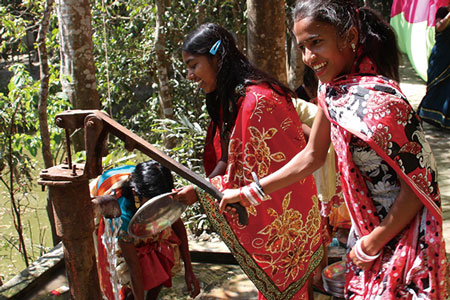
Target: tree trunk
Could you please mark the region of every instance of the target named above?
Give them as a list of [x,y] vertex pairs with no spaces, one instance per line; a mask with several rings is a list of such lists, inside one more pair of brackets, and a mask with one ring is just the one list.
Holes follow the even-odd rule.
[[248,48],[247,56],[254,65],[270,74],[283,83],[287,84],[286,57],[285,37],[286,27],[285,0],[275,0],[271,1],[263,0],[247,0],[247,9],[248,15],[247,26]]
[[38,105],[38,111],[42,144],[42,152],[45,168],[49,168],[53,166],[53,158],[51,153],[50,140],[50,136],[48,127],[47,110],[48,89],[49,81],[49,75],[48,56],[45,41],[46,35],[48,31],[50,17],[54,0],[48,0],[45,4],[44,13],[39,28],[37,40],[38,53],[40,64],[40,97]]
[[302,54],[298,47],[297,48],[297,43],[294,35],[290,33],[290,37],[291,38],[287,39],[288,51],[288,82],[289,87],[295,91],[303,82],[303,78],[304,64],[302,60]]
[[[93,51],[91,15],[89,0],[57,0],[57,12],[59,24],[60,51],[61,61],[61,80],[63,92],[67,94],[68,98],[74,109],[100,109],[100,103],[96,85],[95,70]],[[72,140],[76,151],[84,149],[83,142],[83,137],[81,133]]]
[[[286,50],[288,65],[287,67],[288,71],[288,75],[287,75],[289,87],[295,91],[303,82],[304,64],[302,60],[302,54],[297,45],[296,38],[293,31],[294,21],[292,15],[289,15],[286,20],[287,26],[287,36],[286,40],[287,48],[287,52]],[[295,1],[291,0],[286,0],[287,5],[293,9],[295,6]]]
[[[42,153],[45,170],[53,166],[53,157],[51,153],[50,138],[48,125],[47,110],[49,76],[48,55],[45,42],[46,42],[45,38],[49,27],[49,21],[53,7],[54,0],[48,0],[45,4],[43,16],[39,27],[37,39],[38,54],[40,65],[40,98],[38,104],[38,109],[39,123],[42,145]],[[55,225],[52,202],[48,195],[46,208],[51,228],[52,238],[54,246],[59,243],[60,239],[57,235]]]
[[206,12],[206,6],[204,2],[204,0],[201,0],[197,2],[196,10],[197,18],[197,24],[200,25],[204,23],[205,22]]
[[373,8],[373,4],[371,0],[364,0],[364,6],[366,6],[372,8]]
[[244,11],[243,5],[241,1],[235,0],[233,5],[233,9],[232,10],[235,22],[235,27],[238,29],[236,33],[237,37],[237,46],[240,51],[246,55],[247,55],[247,39],[245,35],[242,30],[239,30],[242,28],[241,24],[245,23]]
[[[161,109],[162,118],[174,119],[174,114],[169,77],[168,75],[169,67],[168,59],[166,53],[165,40],[166,42],[166,33],[164,16],[166,5],[166,0],[155,0],[157,13],[156,19],[155,38],[156,59],[159,93],[159,101]],[[175,144],[174,140],[166,138],[164,142],[166,148],[173,148]]]

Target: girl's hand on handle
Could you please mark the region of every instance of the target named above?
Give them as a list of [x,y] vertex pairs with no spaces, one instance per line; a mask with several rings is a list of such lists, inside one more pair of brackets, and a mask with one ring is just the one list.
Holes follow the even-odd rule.
[[195,191],[192,185],[188,185],[176,190],[178,194],[173,195],[174,199],[187,205],[191,205],[198,201],[197,196]]
[[219,205],[219,212],[222,213],[226,210],[227,210],[226,206],[228,204],[240,202],[240,190],[238,189],[227,189],[223,191],[223,197]]

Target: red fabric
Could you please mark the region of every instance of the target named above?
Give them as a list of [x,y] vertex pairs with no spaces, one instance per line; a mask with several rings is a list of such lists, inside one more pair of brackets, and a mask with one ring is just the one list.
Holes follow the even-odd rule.
[[144,289],[149,290],[162,285],[168,287],[172,287],[172,279],[171,270],[175,263],[173,248],[173,244],[181,244],[173,230],[170,239],[161,239],[161,242],[146,243],[141,246],[136,247],[142,271],[144,282]]
[[427,21],[428,26],[435,26],[435,16],[437,11],[439,7],[446,6],[449,4],[449,0],[394,0],[392,5],[391,12],[391,18],[403,12],[405,18],[408,23],[417,23]]
[[97,242],[98,246],[98,263],[97,261],[98,268],[98,272],[101,289],[105,297],[109,300],[113,300],[115,299],[111,281],[110,282],[109,264],[107,259],[108,255],[105,248],[101,237],[105,231],[105,227],[104,218],[101,216],[100,221],[98,228]]
[[[207,194],[199,193],[201,203],[215,229],[230,249],[244,271],[264,296],[269,299],[307,299],[307,281],[314,270],[319,265],[323,255],[321,220],[314,179],[309,177],[269,195],[269,199],[256,206],[248,206],[249,222],[248,226],[241,226],[235,217],[219,214],[212,198]],[[246,96],[241,98],[238,103],[239,111],[229,144],[227,170],[225,175],[215,177],[210,181],[221,190],[228,188],[238,188],[246,185],[254,181],[250,172],[254,171],[260,179],[277,170],[285,164],[306,145],[298,116],[291,102],[276,93],[265,85],[250,85],[245,90]]]
[[207,177],[212,172],[219,161],[221,157],[221,145],[220,132],[220,128],[216,128],[216,131],[213,139],[212,140],[213,127],[212,121],[208,128],[206,138],[206,143],[204,147],[203,162],[205,173]]
[[[367,271],[360,270],[347,258],[346,288],[350,299],[408,299],[414,290],[424,299],[445,299],[448,279],[444,240],[442,234],[442,212],[440,206],[440,196],[436,178],[436,165],[429,145],[425,138],[419,119],[399,89],[398,84],[384,77],[353,74],[341,77],[330,83],[320,87],[319,102],[331,123],[332,140],[339,160],[339,166],[344,197],[355,225],[360,236],[368,235],[380,222],[364,178],[353,161],[349,146],[353,134],[368,144],[409,185],[426,207],[425,213],[420,212],[416,217],[397,237],[398,241],[392,248],[384,247],[381,256],[375,262],[371,269]],[[369,60],[365,59],[360,67],[364,71],[376,69]],[[420,224],[425,227],[423,232],[418,231]]]

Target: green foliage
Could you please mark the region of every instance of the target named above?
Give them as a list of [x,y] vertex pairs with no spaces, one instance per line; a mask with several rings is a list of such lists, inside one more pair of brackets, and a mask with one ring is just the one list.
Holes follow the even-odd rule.
[[31,54],[34,48],[34,40],[36,36],[37,27],[35,25],[40,17],[41,11],[42,13],[44,0],[37,0],[33,1],[25,0],[0,0],[0,55],[4,60],[19,61],[22,54]]
[[[110,112],[113,117],[128,128],[145,132],[149,122],[160,117],[159,111],[157,81],[157,62],[155,58],[155,43],[156,9],[154,1],[132,0],[133,1],[105,0],[94,2],[92,9],[96,62],[98,85],[99,91],[106,111]],[[217,22],[240,34],[244,33],[245,28],[244,15],[244,7],[235,8],[235,1],[202,1],[180,0],[170,2],[170,6],[166,8],[164,19],[165,25],[161,29],[165,36],[165,52],[169,60],[170,66],[169,70],[170,86],[176,113],[188,111],[192,112],[187,117],[197,121],[202,114],[202,100],[197,98],[192,84],[185,79],[185,67],[181,58],[181,45],[184,37],[198,25],[199,8],[203,8],[204,22]],[[205,129],[205,123],[201,123],[201,127]]]
[[7,52],[14,53],[18,51],[24,51],[25,48],[23,43],[21,43],[21,39],[25,36],[27,23],[25,19],[16,15],[9,13],[7,7],[0,6],[0,38],[1,36],[0,52],[3,54],[7,54]]
[[[22,217],[26,214],[36,217],[38,208],[29,205],[34,197],[32,192],[37,186],[33,175],[38,161],[37,156],[40,151],[41,145],[37,108],[39,97],[39,82],[34,81],[23,64],[15,64],[10,69],[13,75],[8,85],[8,94],[0,93],[0,181],[4,189],[8,192],[11,210],[17,236],[4,232],[0,238],[12,245],[17,245],[14,249],[22,254],[24,260],[27,264],[29,259],[33,260],[42,255],[45,245],[43,244],[45,228],[41,229],[38,236],[32,236],[30,221],[24,221]],[[48,112],[49,124],[55,128],[54,121],[56,113],[69,108],[67,100],[59,97],[61,88],[57,80],[58,72],[53,69],[50,78],[49,89],[51,93],[49,100]],[[51,137],[52,145],[55,153],[62,140],[62,132],[58,130],[51,130]],[[39,222],[38,217],[33,223]]]
[[11,211],[14,221],[14,225],[17,232],[17,237],[19,241],[17,249],[22,255],[26,265],[31,254],[27,252],[23,237],[24,235],[23,225],[21,219],[22,214],[26,207],[32,186],[32,179],[31,174],[36,162],[32,157],[36,155],[39,142],[36,136],[30,135],[27,133],[36,131],[36,111],[34,108],[36,102],[37,86],[32,80],[23,65],[15,65],[10,69],[15,73],[8,85],[9,94],[0,94],[0,148],[1,158],[0,181],[8,192],[11,206]]
[[50,144],[55,164],[59,164],[62,160],[66,151],[65,146],[65,132],[55,124],[56,115],[63,111],[71,109],[72,107],[68,99],[66,94],[62,92],[62,87],[59,78],[59,65],[49,64],[49,90],[47,102],[47,116],[50,135]]
[[37,153],[38,140],[31,135],[26,134],[30,132],[36,132],[38,123],[36,122],[37,118],[37,112],[35,108],[37,104],[38,90],[38,85],[31,78],[23,65],[13,65],[10,69],[14,74],[8,85],[9,94],[0,93],[0,146],[5,157],[8,153],[6,143],[9,139],[13,140],[12,149],[15,153],[21,153],[24,147],[32,153]]

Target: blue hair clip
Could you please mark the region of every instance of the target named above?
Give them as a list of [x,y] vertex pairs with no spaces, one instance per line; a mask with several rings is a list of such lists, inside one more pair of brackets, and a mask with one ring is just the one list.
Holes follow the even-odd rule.
[[215,55],[221,43],[221,40],[218,40],[211,48],[209,52],[213,55]]

